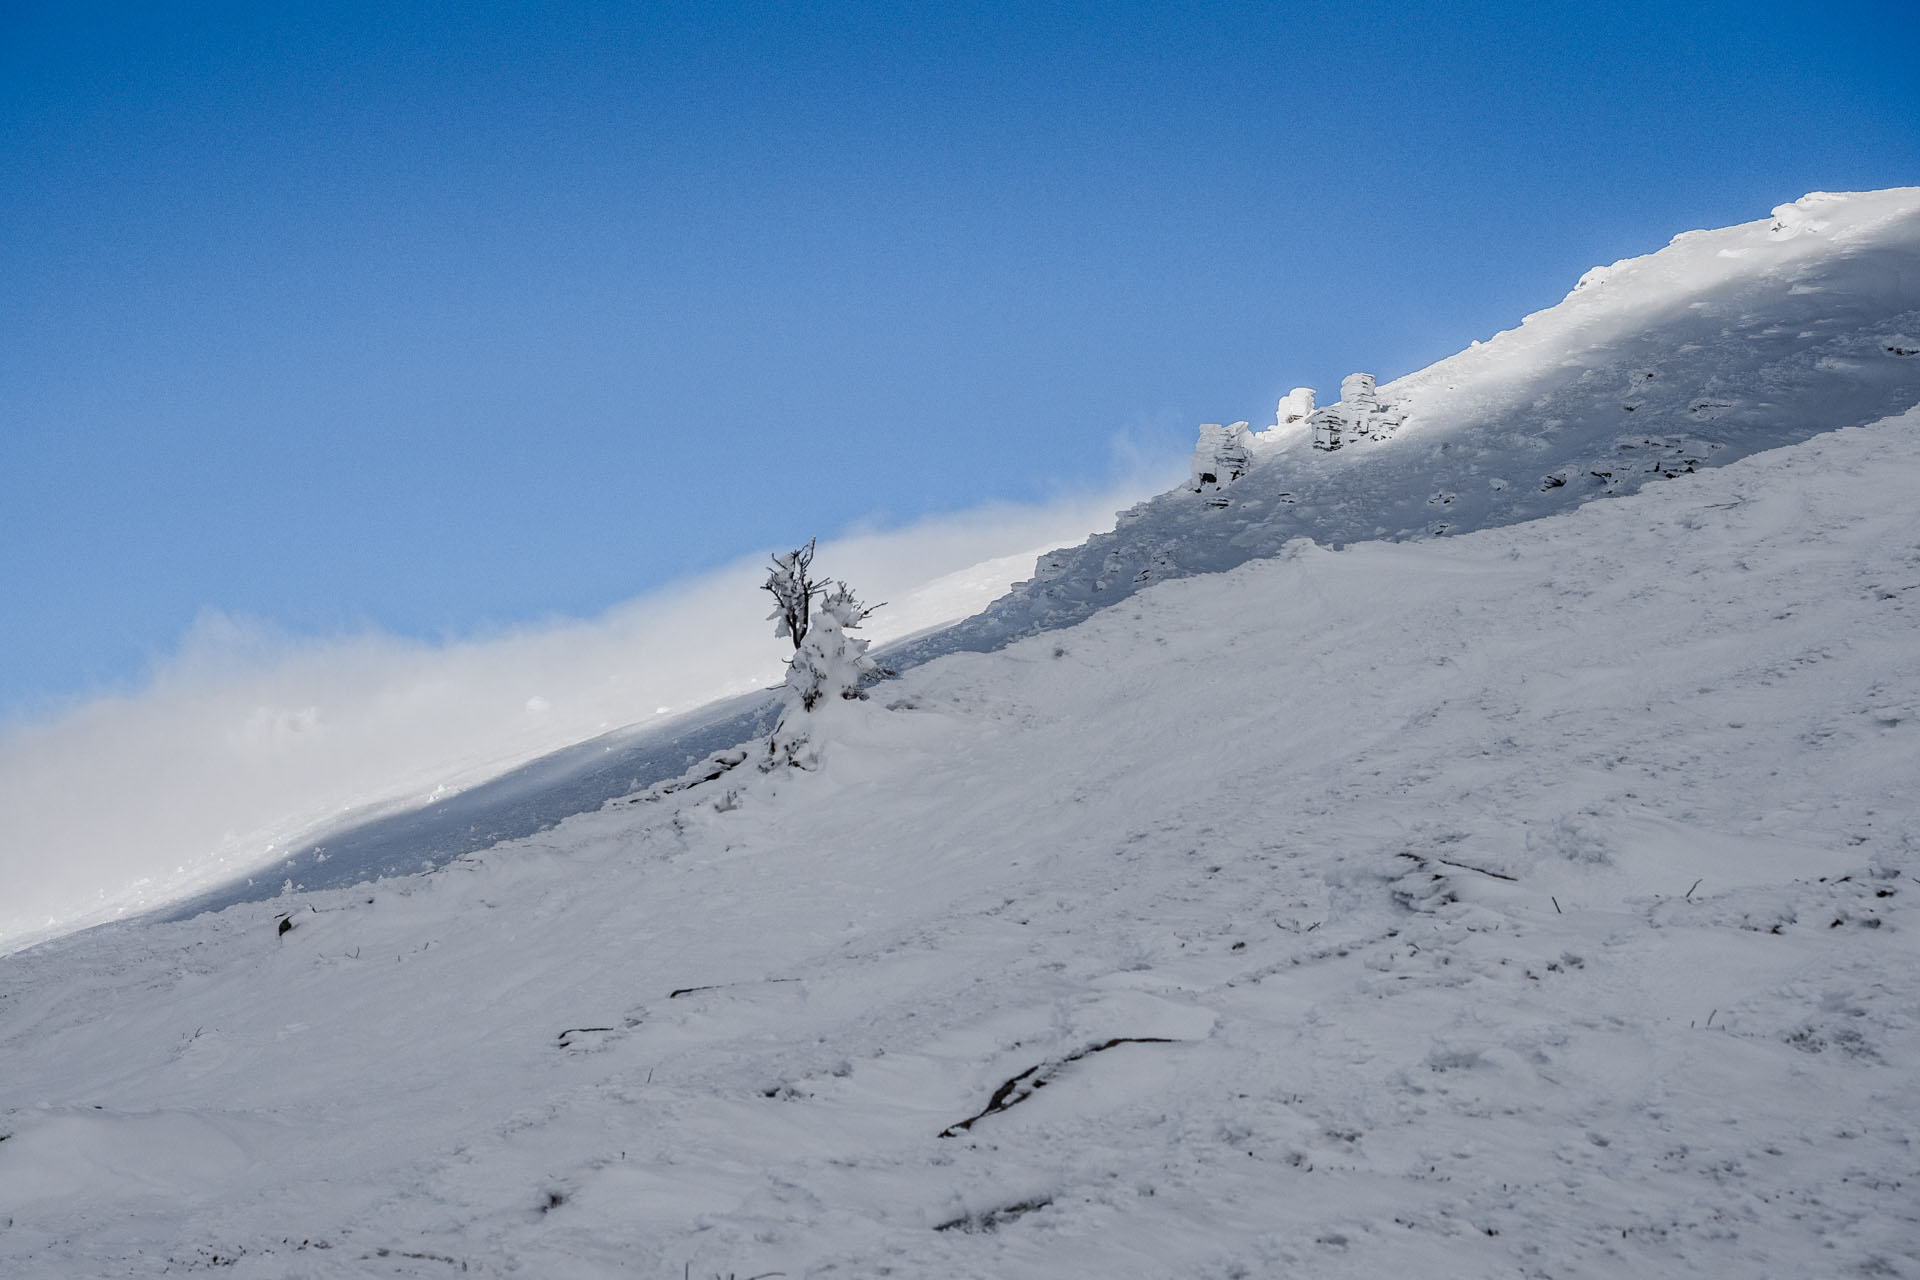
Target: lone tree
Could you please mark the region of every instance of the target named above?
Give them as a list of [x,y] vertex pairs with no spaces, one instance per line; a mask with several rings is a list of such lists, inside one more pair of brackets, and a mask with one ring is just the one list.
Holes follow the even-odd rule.
[[808,543],[790,552],[774,555],[768,578],[763,587],[776,599],[776,609],[767,617],[776,623],[776,638],[790,638],[796,651],[801,647],[809,628],[813,600],[823,593],[827,584],[816,582],[811,575],[816,539],[810,539]]
[[845,582],[812,577],[815,539],[803,546],[773,557],[767,581],[762,585],[777,601],[769,620],[776,622],[775,636],[792,640],[795,650],[782,691],[784,707],[771,744],[774,762],[808,766],[817,759],[804,718],[824,702],[865,699],[861,678],[879,667],[866,653],[870,641],[849,634],[879,607],[862,605]]

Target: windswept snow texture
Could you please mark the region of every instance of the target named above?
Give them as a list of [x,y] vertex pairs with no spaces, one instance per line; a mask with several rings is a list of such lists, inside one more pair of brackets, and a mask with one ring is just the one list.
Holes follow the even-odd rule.
[[1226,573],[1158,584],[1074,628],[914,669],[872,701],[834,706],[818,771],[760,773],[749,762],[700,785],[607,808],[429,874],[163,924],[106,926],[0,960],[0,1275],[65,1278],[203,1272],[267,1278],[386,1275],[1079,1277],[1920,1276],[1920,1259],[1920,749],[1920,411],[1716,468],[1557,519],[1452,538],[1324,550],[1304,540]]
[[[1399,425],[1388,440],[1354,442],[1331,454],[1313,449],[1301,422],[1253,437],[1251,472],[1200,494],[1183,487],[1122,513],[1115,531],[1040,558],[1034,576],[969,621],[875,653],[901,670],[951,652],[992,652],[1015,638],[1072,624],[1156,581],[1231,568],[1303,536],[1333,546],[1380,538],[1409,539],[1515,523],[1803,439],[1819,431],[1874,422],[1920,401],[1920,304],[1920,187],[1856,195],[1813,194],[1743,227],[1683,234],[1661,252],[1590,271],[1564,302],[1467,351],[1376,390]],[[419,811],[334,828],[254,876],[196,897],[175,913],[272,895],[286,881],[316,889],[411,870],[528,833],[675,774],[704,752],[763,731],[775,701],[744,699],[729,720],[705,712],[677,723],[615,734],[556,754]],[[1307,411],[1302,388],[1281,406]]]
[[546,830],[569,817],[597,809],[610,798],[628,794],[677,775],[706,756],[773,729],[779,704],[772,694],[752,694],[725,699],[665,723],[615,731],[541,757],[467,789],[378,817],[350,819],[305,840],[288,856],[265,865],[254,873],[188,896],[154,913],[158,918],[176,920],[240,903],[267,900],[289,890],[313,891],[351,886],[381,877],[403,876],[439,867],[463,855]]
[[1116,530],[1041,559],[1035,578],[927,647],[928,653],[986,648],[1088,616],[1154,581],[1230,568],[1303,536],[1328,545],[1453,534],[1528,520],[1842,427],[1872,423],[1920,402],[1920,268],[1920,187],[1861,194],[1813,193],[1759,221],[1721,230],[1687,232],[1657,253],[1590,271],[1560,304],[1433,366],[1378,388],[1378,399],[1406,417],[1390,438],[1315,450],[1302,423],[1258,434],[1250,472],[1219,492],[1174,491],[1122,513]]

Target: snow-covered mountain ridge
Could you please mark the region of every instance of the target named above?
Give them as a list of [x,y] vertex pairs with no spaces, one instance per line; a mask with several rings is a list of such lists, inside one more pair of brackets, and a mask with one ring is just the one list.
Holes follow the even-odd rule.
[[1229,485],[1198,494],[1179,489],[1124,512],[1115,531],[1041,558],[1034,577],[938,642],[975,648],[1084,617],[1156,580],[1224,569],[1274,552],[1295,536],[1335,546],[1376,538],[1405,539],[1454,534],[1563,512],[1595,497],[1631,493],[1646,483],[1807,439],[1817,432],[1874,422],[1920,403],[1920,186],[1867,193],[1812,193],[1752,223],[1676,236],[1664,250],[1589,271],[1562,302],[1443,361],[1378,387],[1397,422],[1386,440],[1362,440],[1331,453],[1313,448],[1305,424],[1280,424],[1254,435],[1250,471]]
[[1920,1275],[1920,945],[1906,909],[1920,892],[1919,412],[1537,522],[1438,541],[1321,550],[1304,541],[1228,573],[1160,584],[1072,629],[913,670],[871,703],[842,705],[818,771],[736,772],[653,803],[616,805],[424,876],[234,908],[181,923],[101,928],[6,958],[0,978],[0,1271],[29,1278],[200,1272],[259,1277],[502,1275],[1342,1276]]
[[[1759,356],[1727,340],[1725,398],[1752,418],[1699,472],[1583,506],[1554,485],[1532,491],[1564,518],[1523,521],[1488,497],[1479,530],[1325,546],[1463,457],[1547,462],[1596,440],[1616,359],[1660,352],[1583,300],[1591,324],[1541,338],[1529,368],[1594,338],[1600,376],[1511,386],[1519,357],[1465,365],[1447,394],[1564,407],[1546,450],[1502,452],[1493,426],[1387,383],[1412,409],[1393,436],[1327,453],[1277,440],[1226,490],[1155,499],[1082,568],[1173,538],[1175,580],[1130,579],[1115,608],[1067,591],[1000,620],[1053,631],[921,664],[825,718],[818,769],[735,770],[652,800],[629,798],[424,874],[92,930],[0,958],[0,1274],[13,1278],[149,1275],[929,1276],[1920,1276],[1920,935],[1907,911],[1920,893],[1920,409],[1846,426],[1916,362],[1889,351],[1821,418],[1769,424],[1833,351]],[[1798,285],[1847,280],[1851,333],[1881,332],[1914,278],[1872,304],[1860,262],[1896,277],[1913,216],[1845,240],[1772,240]],[[1767,306],[1813,296],[1768,284],[1731,330],[1767,346]],[[1604,300],[1653,268],[1657,254],[1578,292]],[[1742,369],[1785,390],[1735,386]]]
[[[1229,568],[1304,536],[1334,547],[1375,537],[1418,538],[1531,519],[1838,427],[1870,422],[1920,402],[1920,237],[1920,187],[1873,193],[1808,196],[1751,225],[1680,235],[1663,251],[1589,271],[1565,301],[1432,367],[1377,388],[1388,410],[1369,424],[1382,439],[1357,438],[1331,454],[1313,448],[1305,423],[1279,424],[1247,441],[1249,474],[1199,495],[1181,488],[1124,512],[1113,532],[1039,558],[1034,577],[961,624],[878,651],[898,669],[958,651],[994,651],[1014,638],[1070,624],[1156,580]],[[771,697],[690,712],[675,723],[630,727],[552,754],[480,785],[445,788],[424,805],[383,816],[357,811],[288,844],[275,864],[209,890],[175,909],[190,911],[272,893],[286,880],[315,889],[419,869],[597,807],[608,797],[670,777],[702,755],[767,730]]]

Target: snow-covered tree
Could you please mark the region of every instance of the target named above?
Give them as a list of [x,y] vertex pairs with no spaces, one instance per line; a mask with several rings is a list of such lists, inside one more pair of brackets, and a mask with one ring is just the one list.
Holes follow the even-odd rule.
[[813,600],[825,590],[826,584],[815,582],[811,576],[811,566],[815,551],[815,539],[810,539],[808,543],[789,552],[774,555],[768,578],[763,587],[776,599],[776,607],[767,619],[776,622],[776,638],[790,638],[797,652],[809,629]]
[[870,641],[851,634],[878,606],[864,606],[845,582],[811,578],[813,540],[803,547],[774,558],[765,588],[776,597],[777,607],[769,617],[776,622],[776,637],[793,638],[795,649],[782,690],[783,710],[770,744],[773,762],[808,766],[818,756],[808,716],[825,705],[866,698],[861,679],[879,667],[866,653]]
[[861,677],[878,668],[866,654],[870,641],[850,634],[872,611],[860,603],[844,583],[834,583],[817,606],[804,639],[792,659],[785,688],[790,707],[809,712],[824,699],[856,700],[866,696],[860,685]]

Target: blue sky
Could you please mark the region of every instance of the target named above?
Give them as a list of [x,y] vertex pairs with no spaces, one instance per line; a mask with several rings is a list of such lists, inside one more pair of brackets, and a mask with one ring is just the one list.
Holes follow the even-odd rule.
[[0,723],[138,684],[209,608],[314,636],[363,629],[436,641],[557,616],[592,616],[655,585],[808,536],[1104,485],[1131,454],[1178,459],[1199,422],[1261,417],[1296,382],[1332,393],[1344,372],[1407,373],[1558,299],[1587,266],[1655,249],[1680,230],[1751,220],[1810,189],[1860,189],[1920,182],[1920,14],[1911,3],[1459,3],[1268,5],[0,5]]

